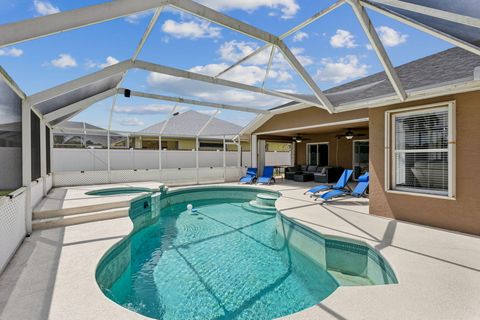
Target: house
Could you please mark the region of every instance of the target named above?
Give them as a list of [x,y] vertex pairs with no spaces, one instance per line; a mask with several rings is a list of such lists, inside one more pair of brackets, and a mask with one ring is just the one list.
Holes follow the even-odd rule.
[[[196,143],[196,137],[200,132],[199,141],[199,149],[206,151],[222,150],[224,136],[227,140],[231,140],[240,134],[243,127],[230,122],[214,117],[212,119],[210,115],[192,110],[180,113],[176,113],[168,120],[163,121],[150,126],[131,135],[132,143],[136,149],[158,149],[159,141],[158,134],[162,132],[161,144],[163,149],[172,150],[190,150],[195,149]],[[242,146],[242,150],[249,150],[248,139],[241,142]],[[227,146],[227,151],[232,147]]]
[[326,90],[325,94],[339,112],[332,114],[318,107],[310,107],[303,103],[289,103],[273,109],[286,111],[251,125],[248,129],[252,134],[252,145],[277,137],[292,137],[297,140],[295,160],[297,164],[340,166],[346,168],[357,167],[357,172],[370,171],[369,210],[371,214],[469,233],[480,234],[477,187],[480,170],[478,163],[480,156],[480,138],[477,127],[480,122],[480,93],[478,89],[480,60],[479,56],[459,48],[453,48],[406,64],[395,68],[409,98],[404,102],[400,102],[386,75],[382,72]]

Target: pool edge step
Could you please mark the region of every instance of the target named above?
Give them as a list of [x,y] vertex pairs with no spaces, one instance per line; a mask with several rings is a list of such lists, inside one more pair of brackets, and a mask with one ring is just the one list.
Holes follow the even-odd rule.
[[34,209],[32,214],[34,219],[44,219],[57,217],[64,216],[74,215],[93,212],[128,207],[130,204],[130,200],[124,200],[126,201],[109,202],[82,206],[67,208],[47,210],[36,210]]
[[105,210],[95,211],[75,214],[58,216],[46,218],[33,219],[32,224],[33,229],[36,230],[46,229],[58,227],[67,226],[91,222],[105,220],[115,219],[124,217],[128,217],[130,207],[124,207],[120,208],[116,208]]

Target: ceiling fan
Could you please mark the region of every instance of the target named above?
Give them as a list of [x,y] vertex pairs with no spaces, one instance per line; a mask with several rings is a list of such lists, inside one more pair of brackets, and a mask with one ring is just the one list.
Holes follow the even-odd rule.
[[368,135],[363,133],[357,134],[356,134],[351,130],[353,129],[348,128],[346,132],[344,134],[336,135],[336,138],[339,139],[343,137],[344,137],[349,140],[353,139],[355,137],[364,137]]
[[291,139],[297,143],[301,143],[302,141],[311,140],[311,139],[303,137],[299,134],[296,135],[292,137],[293,138]]

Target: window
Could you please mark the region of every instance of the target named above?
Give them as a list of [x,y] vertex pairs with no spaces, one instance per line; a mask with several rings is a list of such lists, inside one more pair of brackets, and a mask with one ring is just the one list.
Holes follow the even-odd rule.
[[454,111],[454,103],[416,108],[393,112],[387,112],[387,128],[389,127],[386,152],[388,152],[387,163],[387,186],[390,190],[454,197],[454,127],[453,123]]
[[209,151],[223,150],[223,142],[199,142],[199,146],[200,150]]
[[328,143],[311,143],[307,144],[307,153],[308,165],[324,166],[328,166],[328,159],[329,155],[328,150]]

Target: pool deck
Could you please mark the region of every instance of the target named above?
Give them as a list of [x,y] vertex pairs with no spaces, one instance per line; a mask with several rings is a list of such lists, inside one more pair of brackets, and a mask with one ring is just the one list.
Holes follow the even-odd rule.
[[[276,203],[277,209],[291,219],[325,235],[338,236],[364,241],[379,251],[390,263],[397,275],[400,284],[392,285],[353,287],[339,287],[334,293],[317,305],[285,318],[294,319],[480,319],[480,237],[474,236],[368,215],[368,201],[364,199],[344,199],[323,206],[302,194],[310,184],[289,182],[267,187],[281,192],[282,196]],[[144,319],[146,318],[118,306],[103,295],[95,281],[95,268],[102,255],[115,243],[128,234],[132,226],[129,217],[36,231],[26,239],[0,278],[0,320],[25,319]],[[140,182],[134,186],[143,186]]]

